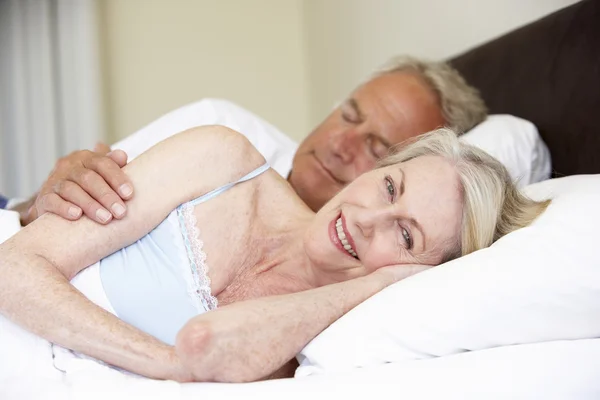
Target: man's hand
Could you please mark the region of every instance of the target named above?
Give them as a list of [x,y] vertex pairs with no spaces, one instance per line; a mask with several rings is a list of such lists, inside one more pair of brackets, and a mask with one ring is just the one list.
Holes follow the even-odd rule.
[[25,226],[46,212],[50,212],[69,220],[77,220],[84,214],[89,218],[102,224],[110,222],[113,217],[119,219],[125,216],[126,210],[124,200],[130,199],[133,194],[133,187],[127,176],[121,169],[127,162],[127,154],[120,150],[110,152],[108,145],[99,143],[93,151],[84,150],[74,152],[69,155],[58,160],[52,172],[37,194],[30,200],[15,208],[21,215],[21,224]]

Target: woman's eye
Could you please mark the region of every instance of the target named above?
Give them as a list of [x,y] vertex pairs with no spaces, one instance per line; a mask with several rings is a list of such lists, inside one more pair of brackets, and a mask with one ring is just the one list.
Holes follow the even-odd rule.
[[412,249],[412,244],[413,246],[412,239],[409,232],[406,229],[402,228],[402,234],[405,241],[408,249]]
[[390,200],[393,201],[395,197],[395,192],[396,194],[394,183],[391,177],[390,176],[386,176],[385,179],[386,188],[390,196]]

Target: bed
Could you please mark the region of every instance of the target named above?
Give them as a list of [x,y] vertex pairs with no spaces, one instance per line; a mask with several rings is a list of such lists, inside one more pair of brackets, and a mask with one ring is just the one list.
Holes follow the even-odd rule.
[[[344,396],[394,398],[449,398],[466,399],[497,398],[592,399],[600,396],[600,334],[595,336],[596,325],[589,324],[588,336],[543,340],[538,343],[508,343],[474,351],[462,351],[438,357],[425,357],[407,362],[380,362],[367,367],[311,374],[305,377],[247,384],[221,384],[205,383],[181,384],[144,379],[114,370],[90,360],[62,357],[43,341],[13,326],[2,326],[2,340],[10,343],[12,355],[18,352],[19,358],[9,366],[4,361],[0,367],[1,398],[71,398],[75,399],[154,398],[183,399],[237,397],[268,399],[280,397],[325,399]],[[491,113],[516,115],[533,122],[551,151],[554,177],[586,174],[600,174],[600,120],[597,116],[600,106],[600,1],[586,0],[566,8],[452,59],[451,63],[482,93]],[[584,178],[576,184],[583,187],[598,181]],[[353,323],[351,318],[343,321],[335,327]],[[5,349],[0,359],[8,357]],[[585,317],[578,322],[585,324]]]
[[584,0],[452,59],[450,63],[461,72],[468,82],[478,88],[488,107],[491,114],[506,113],[524,118],[534,123],[550,150],[555,176],[600,173],[600,159],[597,154],[600,149],[600,119],[596,116],[600,106],[600,14],[600,1]]

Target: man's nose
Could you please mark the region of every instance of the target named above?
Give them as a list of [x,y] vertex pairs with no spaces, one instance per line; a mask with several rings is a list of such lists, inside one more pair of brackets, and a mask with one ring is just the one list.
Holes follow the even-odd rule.
[[353,162],[356,156],[361,150],[362,142],[360,133],[355,129],[346,129],[331,137],[331,149],[333,154],[342,162],[346,164],[349,164]]

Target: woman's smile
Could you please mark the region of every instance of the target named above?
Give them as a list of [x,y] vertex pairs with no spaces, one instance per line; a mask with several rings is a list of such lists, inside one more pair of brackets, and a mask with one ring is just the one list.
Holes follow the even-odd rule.
[[329,225],[329,231],[331,240],[335,246],[341,251],[346,254],[356,259],[359,259],[356,251],[356,247],[353,239],[347,229],[344,216],[341,213],[338,218],[332,220]]

